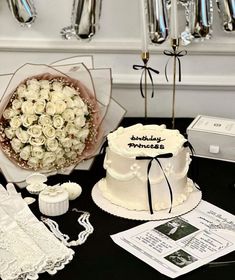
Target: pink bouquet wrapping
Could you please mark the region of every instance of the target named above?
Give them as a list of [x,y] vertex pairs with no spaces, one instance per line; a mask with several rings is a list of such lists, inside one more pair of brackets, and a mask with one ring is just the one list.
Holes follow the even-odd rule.
[[1,99],[0,130],[0,139],[1,149],[5,157],[18,168],[30,171],[37,171],[46,173],[69,169],[70,171],[82,161],[93,157],[97,152],[104,137],[108,132],[105,126],[105,119],[110,108],[111,92],[107,96],[107,92],[102,94],[98,93],[99,101],[97,98],[95,85],[96,83],[91,74],[84,64],[80,63],[79,65],[62,65],[61,67],[55,66],[26,64],[17,70],[11,78],[6,90]]

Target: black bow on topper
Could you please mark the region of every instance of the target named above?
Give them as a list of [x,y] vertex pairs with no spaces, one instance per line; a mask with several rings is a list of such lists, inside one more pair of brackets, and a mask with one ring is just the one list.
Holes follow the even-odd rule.
[[159,160],[159,158],[169,158],[173,157],[173,154],[171,153],[167,153],[165,154],[161,154],[154,157],[144,156],[140,156],[136,157],[136,160],[149,160],[149,162],[147,168],[147,187],[148,201],[150,213],[153,214],[152,197],[151,189],[151,185],[149,177],[149,173],[152,165],[153,160],[155,160],[158,164],[162,171],[164,176],[169,190],[170,198],[170,206],[169,213],[170,213],[172,209],[173,197],[172,189],[170,185],[169,181],[167,177]]
[[168,64],[170,60],[172,57],[176,57],[176,58],[178,62],[179,78],[179,82],[181,82],[181,64],[180,57],[182,57],[186,55],[187,55],[187,51],[185,50],[180,51],[178,52],[174,50],[172,51],[168,50],[164,50],[164,54],[168,56],[170,56],[170,57],[167,62],[165,66],[165,76],[168,83],[167,68]]
[[147,71],[148,75],[150,79],[152,88],[152,92],[151,96],[153,99],[154,95],[154,84],[152,74],[151,72],[155,72],[153,73],[157,74],[161,73],[157,70],[152,68],[145,65],[133,65],[133,69],[136,70],[143,70],[141,74],[140,83],[140,89],[141,95],[144,99],[145,97],[145,96],[143,92],[143,79],[145,71]]

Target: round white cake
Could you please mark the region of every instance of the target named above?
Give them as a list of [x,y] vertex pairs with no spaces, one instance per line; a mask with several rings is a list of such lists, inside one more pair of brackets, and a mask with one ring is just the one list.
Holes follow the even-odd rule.
[[106,177],[99,181],[99,189],[104,197],[114,204],[132,210],[150,210],[150,211],[167,209],[171,210],[175,206],[181,204],[186,200],[193,189],[193,182],[187,176],[189,165],[191,160],[189,150],[184,144],[188,141],[183,137],[178,130],[166,129],[165,125],[147,125],[137,124],[126,128],[120,127],[115,131],[108,135],[108,145],[104,162],[104,167],[106,170]]

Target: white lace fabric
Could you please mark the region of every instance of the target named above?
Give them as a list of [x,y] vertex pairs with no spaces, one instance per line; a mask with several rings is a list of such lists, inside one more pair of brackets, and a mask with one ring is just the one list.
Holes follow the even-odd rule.
[[74,251],[68,248],[57,239],[46,227],[43,223],[38,220],[36,222],[35,219],[31,217],[26,218],[29,214],[23,211],[18,214],[15,218],[18,224],[31,238],[40,248],[47,256],[47,261],[44,270],[45,271],[51,274],[55,274],[59,270],[63,269],[65,265],[71,261],[74,255]]
[[[8,218],[6,225],[9,225],[9,219],[15,222],[16,227],[10,231],[6,230],[11,249],[17,251],[12,253],[15,256],[16,262],[10,259],[4,263],[2,267],[9,266],[9,263],[12,263],[12,268],[18,260],[18,256],[22,262],[17,265],[23,269],[23,274],[14,276],[13,272],[9,277],[2,274],[0,269],[0,275],[3,280],[26,279],[38,279],[38,273],[47,272],[51,274],[55,274],[59,270],[63,269],[65,265],[71,261],[75,252],[63,244],[49,231],[45,225],[36,218],[20,195],[16,191],[12,184],[7,184],[7,191],[0,185],[0,206],[3,212],[5,212]],[[3,259],[2,256],[6,253],[7,249],[3,249],[0,252],[0,265]],[[18,238],[21,236],[18,232],[24,235],[24,239]],[[1,215],[1,222],[5,223]],[[38,253],[34,257],[34,250]],[[30,268],[28,273],[26,267]],[[29,259],[31,263],[26,263]],[[39,251],[40,253],[41,260],[39,257]]]
[[4,280],[10,280],[15,279],[24,280],[31,279],[33,280],[38,278],[38,274],[42,271],[44,266],[46,265],[45,260],[45,254],[17,224],[4,210],[0,207],[0,269],[0,277]]

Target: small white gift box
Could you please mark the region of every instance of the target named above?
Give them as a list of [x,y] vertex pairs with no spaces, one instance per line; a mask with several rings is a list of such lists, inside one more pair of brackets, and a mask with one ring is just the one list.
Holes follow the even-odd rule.
[[187,128],[188,140],[194,148],[195,152],[195,156],[208,158],[227,161],[235,162],[235,120],[231,119],[199,115],[194,120]]

